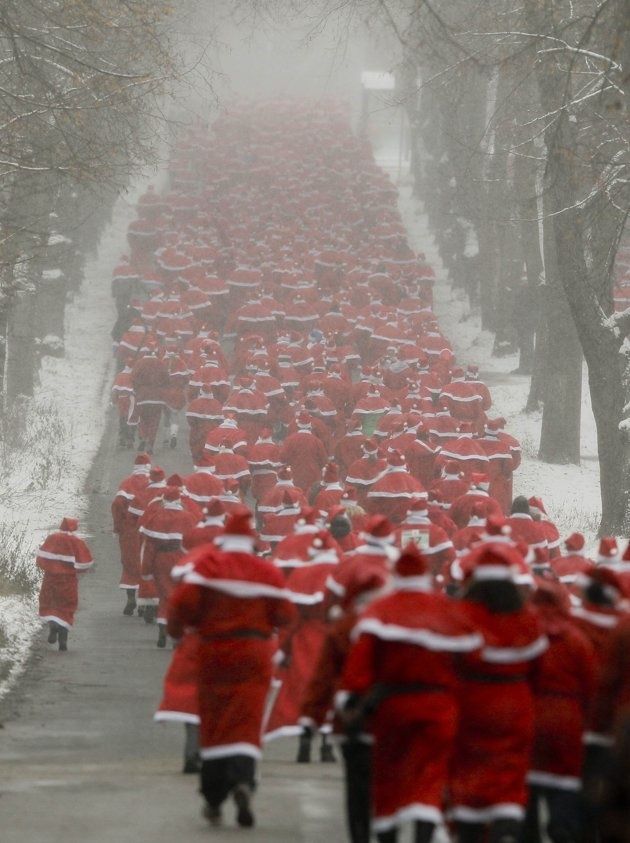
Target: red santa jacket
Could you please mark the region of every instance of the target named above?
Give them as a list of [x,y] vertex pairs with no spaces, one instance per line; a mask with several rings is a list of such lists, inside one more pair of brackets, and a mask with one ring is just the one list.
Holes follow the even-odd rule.
[[404,518],[410,503],[416,496],[424,492],[424,488],[419,481],[410,475],[406,468],[390,466],[380,479],[375,482],[368,493],[367,500],[367,512],[373,514],[384,514],[392,523],[399,524]]
[[327,453],[320,439],[307,429],[302,429],[288,436],[283,443],[281,451],[281,457],[284,463],[288,464],[291,468],[295,484],[307,494],[315,483],[317,483],[321,475],[321,471],[327,460]]
[[491,497],[487,492],[480,489],[472,489],[454,501],[449,511],[449,515],[451,518],[460,529],[466,526],[470,520],[477,504],[483,508],[483,515],[486,519],[491,516],[499,518],[502,514],[502,510],[500,505],[497,500]]

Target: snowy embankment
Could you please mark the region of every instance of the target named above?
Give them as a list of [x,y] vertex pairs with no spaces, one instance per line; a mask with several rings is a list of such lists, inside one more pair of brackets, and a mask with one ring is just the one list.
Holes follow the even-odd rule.
[[0,424],[0,699],[8,692],[25,667],[35,635],[40,627],[37,611],[38,572],[34,562],[36,550],[46,534],[58,525],[63,516],[71,515],[83,520],[89,505],[86,480],[104,432],[113,366],[110,332],[116,317],[110,290],[112,271],[126,249],[127,226],[134,217],[137,197],[147,187],[144,181],[118,200],[113,208],[112,221],[103,231],[97,252],[86,261],[81,287],[65,309],[64,357],[43,356],[35,396],[22,400]]
[[424,252],[436,271],[434,306],[440,325],[461,362],[478,364],[481,377],[491,388],[493,403],[491,414],[503,416],[507,422],[507,430],[520,440],[523,451],[523,460],[514,480],[514,494],[537,495],[543,499],[550,518],[556,522],[563,537],[576,529],[584,532],[589,542],[594,542],[601,511],[595,423],[591,409],[585,366],[583,387],[581,465],[554,465],[542,462],[537,457],[541,424],[541,412],[529,413],[524,412],[529,389],[529,377],[511,373],[518,367],[518,354],[498,358],[492,356],[493,334],[481,330],[479,314],[470,311],[466,297],[453,292],[428,226],[421,202],[413,198],[409,184],[400,185],[399,205],[412,248]]

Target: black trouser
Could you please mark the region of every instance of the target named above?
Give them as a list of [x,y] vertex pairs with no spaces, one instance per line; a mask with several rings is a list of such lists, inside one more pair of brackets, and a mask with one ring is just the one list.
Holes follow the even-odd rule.
[[345,766],[346,802],[346,814],[348,833],[351,843],[369,843],[370,837],[371,809],[371,760],[372,750],[369,744],[354,740],[350,740],[342,744],[341,748]]
[[254,790],[255,784],[255,770],[256,764],[255,759],[247,755],[238,754],[226,757],[202,761],[201,772],[201,784],[200,791],[209,805],[214,808],[219,808],[233,789],[238,785],[244,784]]
[[489,824],[461,822],[456,822],[457,839],[459,843],[484,843],[487,839],[487,843],[511,843],[522,839],[523,821],[511,819],[498,819]]
[[578,791],[532,785],[530,789],[530,796],[525,823],[523,838],[524,843],[540,843],[542,837],[541,832],[539,810],[541,801],[546,801],[549,819],[546,831],[552,843],[574,843],[580,839],[583,826],[583,815],[581,795]]

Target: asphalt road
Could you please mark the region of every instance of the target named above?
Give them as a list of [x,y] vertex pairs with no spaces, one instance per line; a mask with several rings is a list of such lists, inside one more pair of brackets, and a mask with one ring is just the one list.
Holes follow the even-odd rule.
[[[0,842],[5,843],[168,843],[209,839],[228,842],[243,837],[262,843],[295,841],[336,843],[345,839],[342,805],[343,792],[340,764],[294,764],[295,742],[291,738],[272,744],[260,769],[260,784],[255,803],[257,827],[250,831],[235,828],[231,806],[226,811],[223,829],[211,829],[201,817],[196,777],[180,774],[184,728],[179,724],[155,724],[152,719],[171,651],[156,649],[157,631],[137,618],[122,617],[124,594],[118,588],[119,567],[117,541],[111,533],[110,501],[120,479],[129,472],[132,452],[118,452],[110,425],[88,481],[90,504],[89,521],[81,526],[92,536],[90,543],[98,567],[81,578],[80,609],[65,655],[46,643],[43,631],[27,675],[0,713]],[[190,470],[184,450],[156,452],[154,459],[169,472]]]

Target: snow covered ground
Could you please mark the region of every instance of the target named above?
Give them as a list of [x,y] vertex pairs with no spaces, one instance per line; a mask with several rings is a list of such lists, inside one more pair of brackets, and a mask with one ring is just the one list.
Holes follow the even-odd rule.
[[24,669],[35,634],[40,627],[34,586],[40,580],[34,561],[36,550],[43,538],[66,515],[77,516],[81,520],[88,507],[86,480],[105,428],[113,368],[110,332],[115,320],[115,309],[110,293],[112,271],[127,248],[126,236],[128,224],[134,217],[137,198],[146,188],[147,180],[141,180],[126,194],[119,198],[113,210],[112,221],[103,232],[96,254],[86,262],[82,286],[65,311],[65,352],[63,357],[43,356],[36,394],[9,415],[19,423],[20,433],[9,422],[0,433],[0,634],[0,699],[5,695]]
[[[549,515],[557,524],[563,537],[575,530],[583,531],[590,542],[594,542],[601,512],[601,506],[595,424],[591,408],[585,366],[583,388],[581,466],[566,466],[544,463],[537,458],[542,413],[524,413],[530,384],[527,376],[511,374],[518,365],[518,354],[498,358],[492,356],[493,334],[481,330],[479,314],[470,311],[466,297],[453,291],[430,232],[421,202],[412,197],[410,185],[403,175],[399,188],[399,206],[413,248],[426,254],[436,273],[435,308],[439,322],[461,362],[479,364],[481,376],[491,388],[494,414],[506,417],[508,431],[518,438],[523,447],[523,460],[514,482],[514,494],[537,495],[543,499]],[[391,172],[393,168],[386,157],[382,162]]]

